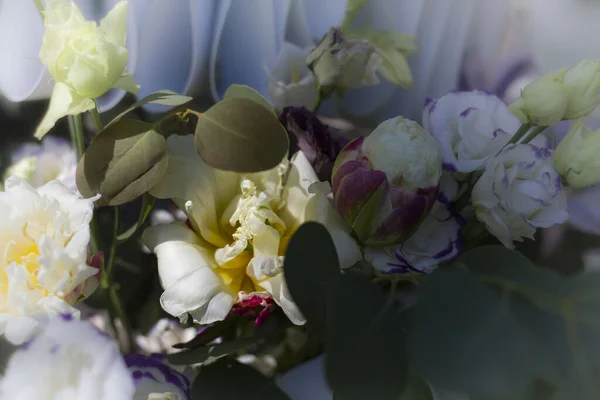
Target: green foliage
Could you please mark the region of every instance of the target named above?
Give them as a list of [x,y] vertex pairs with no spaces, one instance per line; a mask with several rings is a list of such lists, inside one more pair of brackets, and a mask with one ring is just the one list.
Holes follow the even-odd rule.
[[155,201],[154,197],[148,193],[144,193],[142,200],[142,203],[139,216],[137,222],[124,232],[117,236],[116,238],[119,242],[123,242],[127,240],[136,233],[136,232],[143,224],[149,215],[151,211]]
[[234,399],[257,400],[269,399],[270,400],[289,400],[289,397],[282,391],[276,385],[272,380],[264,376],[251,367],[241,364],[236,361],[228,359],[223,359],[215,362],[207,366],[202,367],[191,388],[191,400],[215,400]]
[[79,163],[76,176],[77,186],[81,194],[86,197],[91,197],[98,193],[102,196],[97,204],[115,206],[128,202],[145,193],[160,180],[167,168],[168,162],[167,148],[165,139],[161,134],[154,130],[152,125],[138,120],[127,119],[117,122],[105,128],[93,139]]
[[333,391],[346,400],[371,398],[396,400],[402,395],[408,374],[408,365],[406,353],[405,326],[397,314],[393,298],[386,294],[369,280],[363,277],[348,274],[341,277],[332,295],[328,309],[328,323],[325,347],[325,365],[327,379]]
[[245,98],[253,101],[263,106],[277,117],[277,115],[269,101],[266,99],[258,92],[254,89],[250,87],[245,85],[234,84],[229,86],[224,95],[223,100],[226,100],[234,98]]
[[280,163],[287,153],[289,145],[287,133],[276,116],[261,103],[247,97],[232,97],[216,104],[199,117],[195,133],[195,146],[198,153],[206,163],[216,168],[244,173],[258,172],[274,168]]
[[139,100],[129,107],[124,111],[116,116],[107,126],[107,127],[117,122],[130,112],[143,105],[148,104],[154,104],[169,107],[174,107],[182,105],[192,100],[192,98],[187,96],[183,96],[168,90],[162,90],[153,93]]
[[600,332],[600,274],[590,274],[573,277],[564,277],[534,265],[520,253],[498,246],[485,246],[467,252],[450,268],[436,271],[420,288],[420,297],[409,338],[410,351],[415,367],[436,386],[469,393],[481,398],[500,399],[535,399],[535,383],[540,380],[557,388],[556,400],[570,399],[590,400],[599,398],[596,378],[600,361],[600,347],[598,339]]
[[335,246],[331,237],[323,225],[315,222],[308,222],[300,226],[290,241],[284,262],[284,276],[293,299],[300,309],[307,320],[310,327],[321,336],[324,334],[327,322],[326,307],[327,298],[340,276],[340,266]]

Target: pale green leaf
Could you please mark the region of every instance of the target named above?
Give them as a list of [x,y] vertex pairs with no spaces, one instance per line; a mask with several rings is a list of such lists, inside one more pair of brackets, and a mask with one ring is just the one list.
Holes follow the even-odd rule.
[[344,32],[346,37],[350,39],[356,39],[367,40],[375,47],[384,50],[392,49],[397,51],[406,56],[413,54],[418,50],[414,36],[395,31],[385,30],[353,29],[349,29],[348,31]]
[[263,106],[272,113],[277,116],[272,106],[267,99],[266,99],[258,92],[252,88],[246,85],[232,84],[226,91],[223,97],[223,100],[234,98],[245,98],[253,101]]

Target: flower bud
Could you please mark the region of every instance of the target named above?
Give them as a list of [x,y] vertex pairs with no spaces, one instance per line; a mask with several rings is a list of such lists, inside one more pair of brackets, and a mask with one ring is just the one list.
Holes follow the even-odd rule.
[[306,57],[306,62],[316,77],[320,87],[336,87],[342,89],[353,88],[377,84],[379,80],[375,74],[382,59],[375,53],[375,49],[368,41],[352,39],[346,40],[337,28],[332,28],[313,51]]
[[439,146],[435,138],[416,123],[401,117],[397,117],[383,122],[367,137],[360,137],[349,143],[339,154],[334,165],[332,177],[334,199],[336,206],[357,237],[364,245],[381,246],[399,243],[410,237],[430,210],[435,201],[442,171],[442,161]]
[[575,187],[582,187],[594,184],[600,182],[600,161],[597,156],[600,152],[600,130],[594,131],[584,124],[582,120],[575,120],[569,131],[557,147],[552,158],[552,162],[554,167],[570,186]]
[[597,95],[600,90],[600,60],[592,61],[585,60],[580,63],[566,72],[564,81],[568,88],[569,92],[569,102],[565,114],[565,119],[575,119],[590,114],[600,103],[600,96]]
[[566,73],[566,67],[560,70],[543,76],[526,86],[521,93],[521,97],[509,106],[509,110],[524,123],[528,123],[540,126],[548,126],[556,123],[564,119],[569,100],[569,94],[567,86],[564,82],[564,78]]

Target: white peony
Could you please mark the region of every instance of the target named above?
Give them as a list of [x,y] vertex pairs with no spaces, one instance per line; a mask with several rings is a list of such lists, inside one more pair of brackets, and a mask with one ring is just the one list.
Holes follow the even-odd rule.
[[423,115],[423,125],[439,142],[442,153],[444,170],[466,173],[482,169],[487,160],[498,153],[520,127],[521,123],[508,109],[505,103],[494,95],[481,91],[470,92],[452,92],[435,100],[427,100]]
[[68,315],[52,319],[38,336],[15,352],[10,358],[4,376],[0,381],[0,400],[132,400],[134,393],[134,382],[118,350],[113,344],[109,337],[88,323],[72,319]]
[[291,161],[283,160],[279,166],[271,170],[253,174],[240,174],[215,169],[207,165],[195,152],[192,136],[172,136],[167,140],[169,151],[169,166],[166,173],[150,193],[159,198],[171,198],[188,215],[191,228],[179,223],[159,225],[147,229],[143,236],[144,244],[156,253],[161,283],[165,290],[161,297],[161,305],[166,312],[185,321],[189,315],[201,325],[225,319],[240,294],[251,292],[268,293],[295,324],[305,323],[304,318],[292,300],[284,280],[282,268],[286,247],[295,230],[305,221],[316,220],[327,227],[336,244],[342,267],[349,267],[361,259],[360,250],[349,234],[349,230],[327,196],[329,188],[320,183],[306,157],[300,152],[295,154]]
[[490,160],[483,174],[476,183],[472,192],[472,201],[478,219],[485,224],[488,230],[508,248],[514,248],[513,241],[522,241],[522,238],[532,238],[537,228],[546,228],[564,222],[568,219],[566,193],[562,190],[561,177],[552,166],[550,150],[529,144],[508,145],[497,157]]
[[58,180],[71,190],[77,190],[75,178],[77,166],[77,160],[75,151],[68,141],[57,137],[47,136],[39,143],[25,143],[12,153],[11,157],[12,165],[7,169],[6,176],[15,175],[34,186],[39,187],[53,180]]
[[36,189],[14,176],[5,182],[5,191],[0,193],[0,254],[4,254],[0,261],[0,334],[4,334],[9,341],[18,344],[27,340],[41,322],[62,313],[79,315],[79,311],[72,307],[75,302],[90,295],[97,286],[100,270],[87,264],[87,246],[90,239],[89,224],[93,214],[93,199],[83,199],[57,181],[52,181]]

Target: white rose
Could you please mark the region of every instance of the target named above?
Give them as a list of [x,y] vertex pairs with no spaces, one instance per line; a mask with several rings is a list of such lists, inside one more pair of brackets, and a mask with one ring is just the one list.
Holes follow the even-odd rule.
[[318,180],[306,157],[299,151],[289,163],[286,159],[276,168],[261,173],[239,174],[215,169],[204,163],[194,150],[193,136],[172,136],[167,140],[169,151],[169,168],[161,180],[149,193],[158,198],[171,198],[189,217],[191,228],[177,223],[158,225],[147,229],[143,236],[143,243],[157,254],[160,279],[165,292],[161,295],[161,305],[166,312],[185,321],[189,313],[201,325],[225,319],[241,293],[269,293],[294,323],[301,324],[306,321],[291,299],[282,272],[283,258],[288,242],[295,231],[303,221],[315,220],[324,224],[334,239],[342,267],[349,267],[361,259],[360,250],[349,234],[349,230],[327,196],[327,191]]
[[35,187],[39,187],[53,180],[58,180],[71,190],[77,190],[75,178],[77,166],[77,160],[75,151],[68,141],[58,137],[46,136],[41,143],[28,143],[24,144],[11,154],[12,165],[7,169],[6,176],[14,175],[24,180]]
[[113,344],[109,337],[88,323],[62,316],[51,320],[42,332],[26,345],[17,350],[10,358],[4,376],[0,381],[0,400],[53,400],[58,399],[81,400],[132,400],[134,393],[134,382],[118,350]]
[[48,111],[36,131],[35,136],[40,138],[53,127],[56,121],[62,117],[82,113],[95,107],[94,99],[102,95],[113,87],[119,87],[135,92],[139,89],[125,68],[129,53],[125,46],[127,7],[127,1],[119,1],[98,26],[95,21],[87,21],[73,0],[47,0],[44,15],[44,31],[39,57],[41,62],[47,66],[48,70],[56,82]]
[[312,109],[318,97],[318,86],[313,74],[306,65],[305,59],[312,49],[309,47],[303,49],[290,43],[284,42],[283,47],[275,62],[273,67],[270,71],[268,85],[270,98],[273,105],[277,109],[282,109],[287,106],[291,106],[298,107],[303,106],[307,108]]
[[497,154],[521,125],[520,121],[508,110],[506,104],[494,95],[481,91],[453,92],[435,100],[428,100],[423,113],[423,125],[438,141],[440,145],[443,159],[443,168],[449,171],[466,173],[482,169],[488,158]]
[[508,145],[497,157],[490,160],[483,174],[476,183],[472,192],[472,201],[478,219],[485,224],[488,230],[508,248],[513,248],[513,241],[522,241],[522,238],[532,238],[537,228],[546,228],[564,222],[568,219],[566,194],[562,189],[560,176],[552,166],[550,150],[529,144]]
[[52,181],[37,189],[15,177],[10,177],[5,184],[5,191],[0,193],[0,254],[4,255],[0,262],[0,334],[4,334],[9,341],[18,344],[26,341],[41,322],[59,314],[68,313],[78,316],[80,312],[71,306],[77,301],[90,295],[98,285],[99,269],[87,265],[87,246],[90,239],[89,224],[93,214],[93,199],[83,199],[57,181]]

